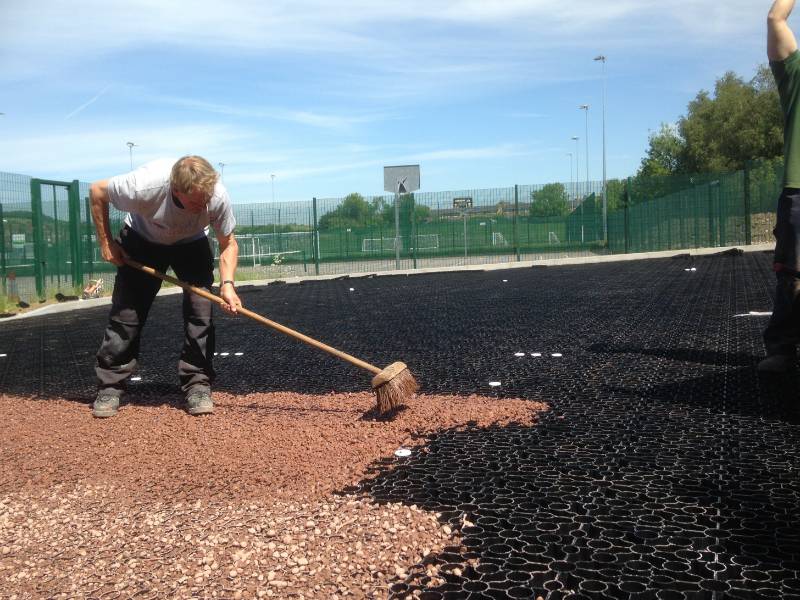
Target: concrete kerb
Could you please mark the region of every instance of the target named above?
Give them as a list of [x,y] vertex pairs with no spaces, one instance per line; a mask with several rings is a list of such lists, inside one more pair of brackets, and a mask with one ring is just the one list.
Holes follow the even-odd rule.
[[[629,254],[543,259],[528,261],[460,266],[459,265],[416,269],[348,273],[316,276],[304,276],[246,281],[237,284],[238,288],[246,287],[263,286],[275,283],[298,284],[307,281],[317,281],[334,280],[346,278],[354,280],[363,278],[389,276],[408,276],[422,274],[470,271],[494,271],[546,266],[557,266],[583,264],[620,262],[684,256],[705,256],[723,253],[733,250],[740,250],[747,253],[772,251],[775,243],[746,246],[734,246],[664,251]],[[111,296],[93,299],[72,301],[61,304],[54,304],[2,319],[0,322],[4,322],[111,304]],[[166,295],[182,293],[183,289],[175,287],[162,289],[158,295]]]

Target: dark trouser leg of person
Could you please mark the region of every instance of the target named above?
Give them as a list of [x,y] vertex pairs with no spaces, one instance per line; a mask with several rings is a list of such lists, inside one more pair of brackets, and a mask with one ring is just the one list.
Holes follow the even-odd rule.
[[[96,356],[96,371],[98,392],[93,411],[94,415],[100,417],[114,416],[127,381],[135,370],[138,362],[140,335],[153,301],[161,285],[159,280],[127,266],[118,267],[112,298],[112,306],[103,340]],[[159,257],[154,247],[127,228],[120,233],[120,241],[130,257],[149,265],[163,269],[164,256]]]
[[[215,332],[212,313],[213,304],[210,300],[188,292],[184,292],[183,301],[183,312],[185,337],[178,368],[181,387],[187,399],[187,411],[195,415],[213,413],[213,405],[210,394],[211,385],[215,377],[212,362],[215,345]],[[172,266],[178,278],[193,285],[210,291],[213,283],[213,255],[207,237],[196,241],[172,247]]]
[[759,370],[767,372],[784,372],[795,367],[796,360],[796,351],[797,345],[800,340],[800,280],[792,274],[781,272],[777,274],[777,281],[773,313],[764,334],[764,341],[768,357],[759,363]]
[[774,231],[776,242],[774,265],[777,276],[777,281],[773,313],[764,334],[764,339],[767,357],[759,363],[759,370],[763,372],[784,372],[795,367],[797,345],[800,340],[800,281],[798,277],[800,268],[800,189],[785,188],[778,201],[777,221]]

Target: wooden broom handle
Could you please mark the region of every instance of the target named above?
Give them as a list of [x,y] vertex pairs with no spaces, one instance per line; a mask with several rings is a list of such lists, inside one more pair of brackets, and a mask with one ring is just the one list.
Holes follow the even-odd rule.
[[[281,324],[273,321],[245,308],[239,307],[237,312],[273,329],[277,330],[289,336],[313,346],[344,360],[358,367],[376,374],[380,373],[382,369],[305,335]],[[203,289],[189,284],[129,258],[123,258],[124,262],[131,267],[178,286],[183,289],[212,301],[221,306],[227,306],[227,302],[222,298]]]

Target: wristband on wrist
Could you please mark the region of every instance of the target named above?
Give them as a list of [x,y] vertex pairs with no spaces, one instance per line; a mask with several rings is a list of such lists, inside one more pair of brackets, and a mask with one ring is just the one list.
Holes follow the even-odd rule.
[[220,285],[220,288],[224,286],[226,284],[230,284],[235,287],[235,284],[233,280],[223,280]]

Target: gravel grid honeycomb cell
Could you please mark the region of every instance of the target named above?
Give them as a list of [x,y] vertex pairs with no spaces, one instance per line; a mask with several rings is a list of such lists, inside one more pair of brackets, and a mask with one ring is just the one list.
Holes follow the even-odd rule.
[[[697,273],[687,274],[682,260],[659,259],[620,263],[360,279],[357,295],[349,293],[352,279],[249,289],[243,297],[249,308],[379,365],[403,359],[423,384],[423,393],[530,399],[547,403],[550,408],[533,427],[515,425],[445,431],[428,439],[423,452],[374,464],[374,473],[352,489],[382,503],[412,504],[440,514],[440,523],[461,534],[460,544],[429,555],[389,588],[388,598],[509,598],[654,600],[800,598],[800,397],[796,375],[760,378],[754,368],[762,354],[763,318],[734,318],[738,314],[770,310],[773,280],[767,253],[694,258]],[[0,390],[20,396],[58,397],[87,402],[93,388],[93,355],[99,342],[106,309],[92,309],[0,324],[0,350],[14,349],[0,364]],[[236,395],[263,389],[314,394],[363,391],[365,382],[348,366],[240,319],[218,315],[218,351],[230,354],[216,359],[217,389]],[[139,404],[175,402],[176,366],[180,346],[179,297],[163,297],[155,303],[142,343],[142,382],[131,384]]]

